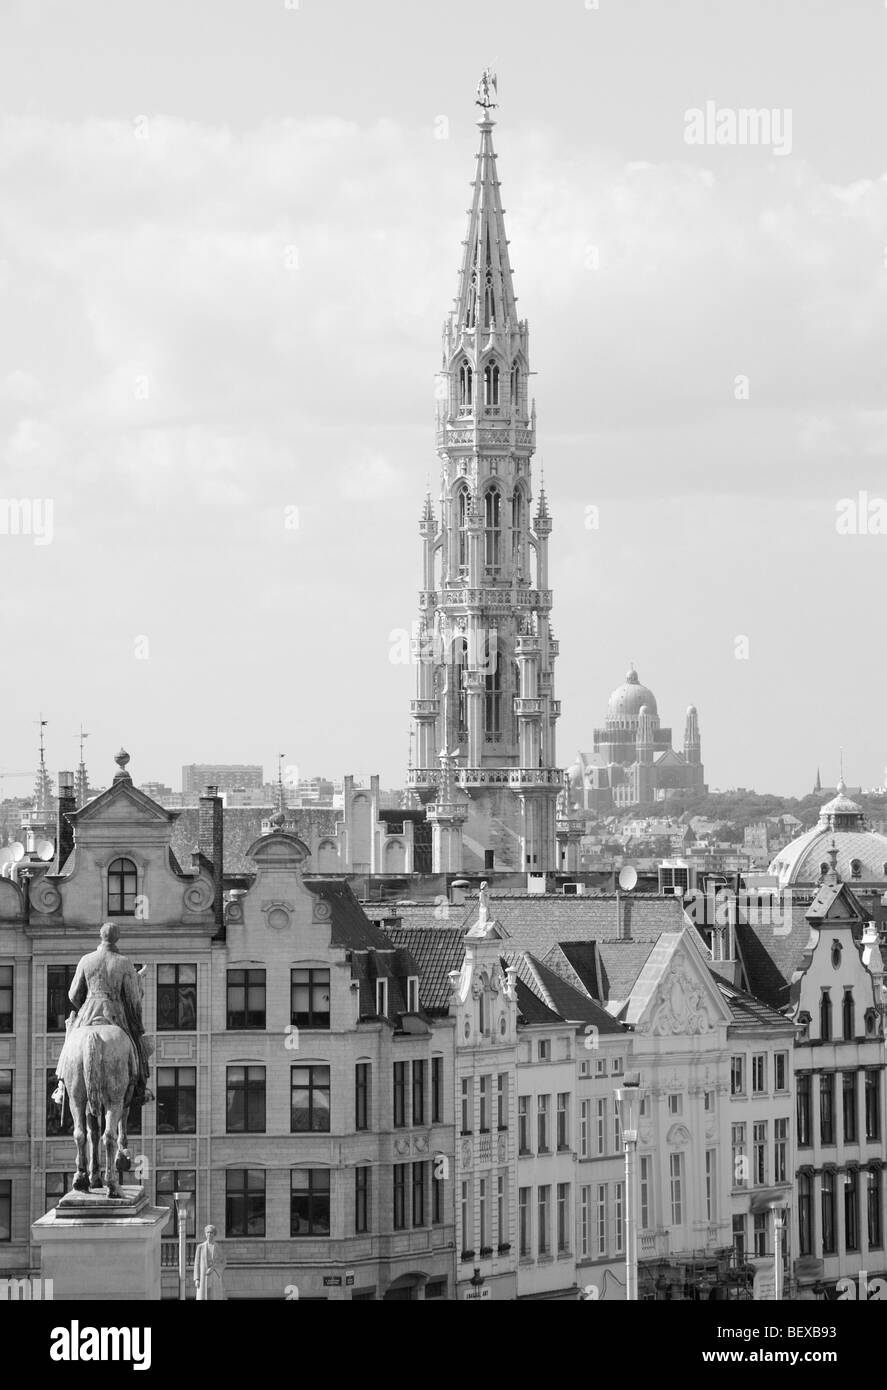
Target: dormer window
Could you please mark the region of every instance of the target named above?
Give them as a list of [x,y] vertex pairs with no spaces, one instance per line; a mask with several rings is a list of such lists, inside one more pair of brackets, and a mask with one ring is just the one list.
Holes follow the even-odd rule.
[[412,976],[407,978],[407,987],[406,996],[408,1013],[417,1013],[419,1010],[419,981],[417,976]]
[[127,858],[117,858],[110,863],[108,870],[108,916],[134,916],[137,891],[137,869],[135,863]]
[[387,1017],[388,1011],[388,981],[384,978],[380,978],[376,980],[376,1016]]

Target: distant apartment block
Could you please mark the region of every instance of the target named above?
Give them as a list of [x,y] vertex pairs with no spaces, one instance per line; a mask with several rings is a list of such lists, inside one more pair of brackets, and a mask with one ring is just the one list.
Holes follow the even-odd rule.
[[263,783],[263,768],[259,765],[219,764],[191,764],[182,766],[182,794],[185,799],[198,797],[204,790],[207,785],[215,785],[220,792],[231,792],[241,789],[261,790]]

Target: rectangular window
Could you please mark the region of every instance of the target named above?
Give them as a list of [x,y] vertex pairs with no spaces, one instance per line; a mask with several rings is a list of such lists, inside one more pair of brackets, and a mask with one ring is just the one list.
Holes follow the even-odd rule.
[[667,1107],[669,1116],[674,1117],[682,1115],[682,1095],[679,1093],[670,1093],[667,1098]]
[[507,1130],[508,1124],[508,1073],[500,1073],[497,1077],[497,1126],[499,1131]]
[[834,1110],[834,1073],[828,1073],[822,1072],[819,1078],[820,1104],[820,1140],[822,1145],[833,1145],[835,1141]]
[[412,1223],[414,1227],[421,1227],[425,1225],[426,1164],[423,1160],[412,1163]]
[[813,1242],[812,1223],[813,1204],[812,1199],[812,1177],[807,1173],[801,1173],[798,1177],[798,1233],[799,1255],[811,1255]]
[[418,977],[412,976],[407,978],[407,1013],[419,1013],[419,984]]
[[500,1174],[497,1178],[497,1239],[500,1246],[508,1242],[509,1237],[508,1226],[508,1213],[506,1201],[506,1178],[504,1174]]
[[774,1122],[774,1180],[776,1184],[782,1184],[788,1182],[788,1156],[789,1118],[777,1118]]
[[540,1040],[538,1043],[538,1049],[537,1053],[538,1061],[542,1062],[550,1060],[550,1047],[551,1045],[549,1040]]
[[746,1128],[745,1123],[731,1125],[732,1160],[733,1168],[733,1187],[738,1188],[746,1186],[748,1177],[748,1162],[746,1154]]
[[639,1160],[639,1187],[640,1209],[640,1227],[645,1230],[651,1227],[650,1195],[651,1159],[650,1155],[642,1155]]
[[0,965],[0,1034],[13,1033],[13,973],[14,967],[10,965]]
[[857,1105],[857,1072],[842,1072],[842,1114],[843,1136],[845,1144],[856,1143],[858,1138]]
[[522,1186],[519,1190],[519,1253],[521,1258],[528,1258],[531,1254],[531,1242],[532,1238],[530,1208],[530,1202],[531,1188]]
[[584,1099],[580,1104],[579,1133],[579,1150],[580,1158],[589,1158],[590,1101]]
[[569,1093],[558,1093],[557,1097],[556,1134],[556,1144],[559,1152],[565,1151],[570,1148],[569,1131]]
[[444,1076],[443,1069],[444,1059],[442,1055],[432,1056],[431,1075],[431,1091],[432,1111],[431,1120],[432,1124],[442,1123],[444,1119]]
[[745,1091],[744,1068],[744,1055],[731,1056],[731,1095],[743,1095]]
[[261,1237],[265,1235],[265,1169],[226,1169],[226,1237]]
[[386,978],[380,978],[376,980],[376,987],[375,991],[376,999],[376,1014],[380,1017],[387,1017],[388,1011],[388,982]]
[[76,965],[49,965],[47,969],[47,1015],[46,1032],[51,1033],[64,1033],[67,1016],[74,1010],[69,998],[69,990],[76,971]]
[[706,1090],[703,1094],[703,1107],[705,1112],[710,1113],[714,1111],[715,1107],[715,1092],[711,1090]]
[[580,1189],[580,1256],[584,1259],[589,1258],[591,1253],[591,1186],[583,1185]]
[[159,964],[157,968],[157,1031],[196,1031],[197,973],[196,964]]
[[596,1103],[596,1128],[597,1154],[602,1156],[606,1151],[607,1100],[604,1098],[599,1098]]
[[12,1110],[13,1070],[4,1068],[0,1073],[0,1137],[10,1137],[12,1133]]
[[538,1242],[537,1247],[539,1256],[546,1256],[550,1251],[550,1199],[551,1189],[549,1185],[543,1185],[538,1188],[537,1216],[538,1224]]
[[556,1192],[557,1208],[557,1250],[559,1254],[567,1252],[569,1248],[569,1198],[570,1188],[568,1183],[558,1183]]
[[478,1181],[479,1232],[480,1255],[491,1251],[490,1234],[488,1223],[489,1216],[488,1207],[488,1180],[482,1176]]
[[196,1170],[190,1169],[186,1170],[158,1169],[156,1173],[156,1205],[166,1207],[172,1214],[163,1230],[163,1238],[179,1238],[179,1222],[175,1199],[175,1192],[186,1192],[189,1196],[185,1237],[194,1238],[196,1230],[196,1215],[197,1201]]
[[71,1113],[70,1105],[67,1100],[61,1109],[52,1099],[52,1095],[58,1084],[55,1069],[46,1069],[46,1137],[52,1137],[73,1136],[73,1119]]
[[868,1242],[869,1249],[880,1249],[883,1243],[882,1230],[882,1170],[878,1168],[868,1169],[866,1175],[867,1197],[867,1220]]
[[461,1186],[461,1236],[462,1252],[473,1250],[473,1236],[471,1224],[471,1214],[469,1196],[469,1181],[462,1181]]
[[595,1076],[599,1078],[607,1076],[607,1058],[600,1058],[595,1060]]
[[226,1129],[228,1133],[264,1132],[266,1120],[266,1075],[264,1066],[229,1066],[227,1070],[227,1088]]
[[765,1186],[767,1182],[767,1134],[768,1126],[766,1121],[753,1123],[753,1181],[756,1186]]
[[[158,1067],[157,1074],[156,1105],[158,1134],[171,1133],[192,1134],[196,1132],[196,1067]],[[262,1111],[262,1128],[264,1128],[264,1101]],[[264,1074],[265,1068],[257,1068]]]
[[753,1094],[758,1095],[766,1093],[767,1088],[766,1077],[766,1053],[752,1054],[752,1090]]
[[326,968],[291,969],[291,1024],[308,1029],[330,1029],[330,970]]
[[71,1173],[47,1171],[45,1175],[45,1201],[44,1210],[46,1214],[56,1207],[63,1196],[72,1189],[75,1174]]
[[537,1100],[537,1153],[545,1153],[549,1152],[548,1132],[549,1118],[550,1096],[546,1095],[538,1095]]
[[624,1250],[625,1236],[624,1209],[624,1182],[619,1181],[614,1186],[614,1236],[615,1240],[614,1249],[614,1254],[622,1254]]
[[855,1033],[855,1009],[853,992],[852,988],[845,987],[843,994],[842,1007],[842,1027],[844,1040],[853,1040]]
[[866,1141],[879,1141],[881,1137],[880,1094],[880,1072],[869,1068],[865,1073],[865,1107]]
[[228,1030],[264,1030],[266,1026],[266,970],[257,968],[252,969],[231,969],[227,970],[226,1026]]
[[489,1133],[490,1125],[491,1087],[492,1075],[482,1075],[479,1079],[479,1103],[480,1117],[479,1133]]
[[844,1176],[844,1243],[846,1251],[859,1251],[859,1174],[857,1168],[849,1168]]
[[597,1257],[605,1256],[607,1251],[607,1219],[608,1215],[607,1184],[598,1184],[596,1194],[596,1253]]
[[367,1062],[356,1063],[355,1072],[355,1130],[364,1131],[369,1128],[370,1114],[371,1064]]
[[755,1257],[762,1257],[767,1255],[767,1237],[769,1217],[769,1212],[754,1213],[753,1222],[753,1244]]
[[680,1151],[669,1155],[670,1198],[671,1206],[671,1226],[678,1226],[682,1224],[683,1218],[683,1155]]
[[811,1072],[796,1073],[797,1113],[797,1143],[799,1147],[811,1146],[812,1138],[812,1115]]
[[7,1242],[11,1240],[11,1180],[0,1180],[0,1242]]
[[331,1095],[329,1066],[310,1065],[291,1067],[291,1132],[330,1132],[330,1109]]
[[437,1225],[443,1222],[444,1173],[443,1166],[434,1161],[432,1163],[431,1178],[432,1224]]
[[407,1176],[410,1165],[406,1163],[394,1164],[393,1171],[393,1229],[398,1230],[406,1229],[407,1223]]
[[355,1234],[365,1234],[369,1232],[370,1192],[370,1176],[371,1170],[369,1166],[357,1166],[355,1170]]
[[624,1059],[620,1057],[617,1057],[612,1060],[611,1073],[614,1076],[622,1075],[624,1072]]
[[621,1115],[618,1103],[614,1102],[613,1111],[613,1126],[614,1150],[617,1154],[621,1151],[622,1147]]
[[823,1254],[836,1254],[835,1192],[835,1175],[833,1170],[824,1169],[821,1176],[822,1241]]
[[425,1119],[426,1064],[424,1060],[414,1060],[412,1064],[412,1113],[411,1122],[413,1127],[425,1125]]
[[407,1075],[408,1063],[404,1061],[394,1062],[393,1073],[393,1127],[405,1127],[407,1122],[406,1115]]
[[524,1154],[530,1153],[529,1138],[529,1125],[530,1121],[529,1110],[530,1096],[519,1096],[518,1107],[518,1143],[519,1153]]
[[706,1219],[710,1222],[716,1221],[717,1205],[716,1182],[716,1164],[717,1158],[716,1151],[708,1148],[705,1153],[705,1182],[706,1204]]
[[331,1181],[330,1170],[325,1168],[300,1168],[291,1170],[291,1204],[290,1215],[291,1237],[329,1237],[331,1230],[330,1225],[331,1203],[330,1195]]
[[737,1264],[745,1263],[746,1220],[744,1215],[734,1215],[732,1219],[732,1242]]
[[472,1133],[472,1078],[463,1077],[461,1081],[461,1134],[466,1135]]
[[774,1090],[779,1093],[788,1091],[788,1053],[783,1050],[774,1054]]

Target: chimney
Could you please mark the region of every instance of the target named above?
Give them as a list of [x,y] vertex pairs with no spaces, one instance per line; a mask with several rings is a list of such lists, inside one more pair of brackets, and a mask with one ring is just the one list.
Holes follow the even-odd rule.
[[56,849],[57,853],[57,873],[61,871],[74,846],[74,833],[72,824],[67,820],[67,814],[76,810],[75,781],[73,771],[59,771],[58,777]]
[[214,887],[213,911],[216,925],[221,928],[223,924],[223,804],[216,785],[208,785],[199,799],[198,850],[212,864]]

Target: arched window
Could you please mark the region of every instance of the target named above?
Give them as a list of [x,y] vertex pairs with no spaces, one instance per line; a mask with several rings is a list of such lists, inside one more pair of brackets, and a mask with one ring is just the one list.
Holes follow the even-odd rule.
[[840,969],[842,957],[842,946],[840,941],[836,939],[832,942],[831,955],[831,963],[834,970]]
[[825,1041],[831,1040],[831,1026],[832,1008],[829,988],[823,988],[821,993],[820,1010],[820,1040]]
[[468,565],[468,519],[470,507],[470,496],[467,486],[463,485],[458,489],[456,500],[456,517],[458,537],[458,567],[461,574],[467,573]]
[[501,667],[495,645],[488,640],[485,645],[485,742],[498,742],[501,738],[501,721],[502,687]]
[[477,272],[476,267],[472,272],[470,280],[466,311],[465,327],[474,328],[476,323],[477,291]]
[[520,409],[521,402],[520,400],[521,378],[520,368],[516,358],[512,364],[511,368],[510,385],[510,393],[512,410],[516,412]]
[[862,864],[860,860],[854,858],[851,862],[850,866],[852,879],[860,879],[862,875]]
[[459,637],[454,641],[451,651],[451,665],[449,675],[449,716],[448,747],[452,751],[462,745],[467,738],[467,696],[463,676],[468,664],[468,645],[465,637]]
[[828,873],[830,866],[827,862],[821,862],[819,867],[820,871],[820,875],[824,877]]
[[849,1041],[853,1040],[855,1033],[855,1012],[853,990],[847,986],[844,990],[842,1005],[842,1025],[843,1039]]
[[521,488],[516,488],[512,496],[511,518],[512,538],[512,563],[516,570],[521,568],[523,532],[523,494]]
[[484,537],[485,541],[484,562],[487,571],[494,574],[498,573],[500,565],[501,511],[501,496],[497,488],[489,488],[484,497]]
[[500,377],[499,366],[494,360],[489,360],[484,369],[484,406],[499,406],[499,381]]
[[471,407],[473,403],[473,372],[471,366],[467,360],[463,359],[459,368],[459,401],[460,407]]
[[[485,294],[484,317],[484,326],[487,328],[494,326],[494,305],[493,278],[491,270],[488,267],[485,277]],[[489,267],[489,240],[487,252]]]
[[137,869],[135,863],[127,858],[117,858],[110,863],[108,870],[108,914],[112,916],[135,915],[135,900],[137,892]]

